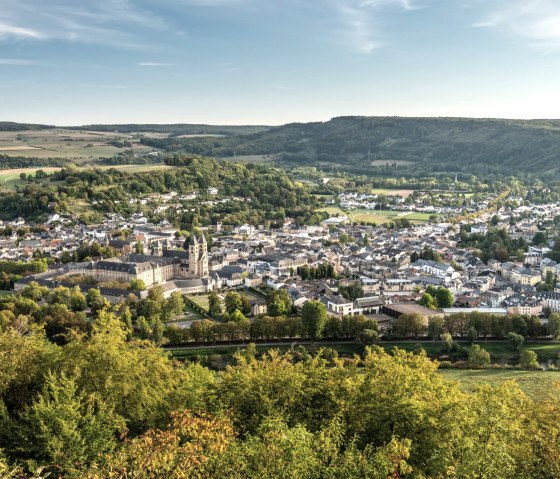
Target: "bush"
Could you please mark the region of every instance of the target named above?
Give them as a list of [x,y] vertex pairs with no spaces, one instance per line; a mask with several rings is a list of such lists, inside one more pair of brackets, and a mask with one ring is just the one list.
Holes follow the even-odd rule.
[[469,367],[476,368],[487,368],[490,364],[490,354],[486,350],[482,348],[477,343],[471,347],[468,358],[467,363]]

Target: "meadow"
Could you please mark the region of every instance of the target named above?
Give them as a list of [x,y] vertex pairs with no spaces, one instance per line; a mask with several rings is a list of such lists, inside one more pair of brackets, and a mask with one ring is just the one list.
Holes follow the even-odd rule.
[[[136,152],[148,152],[154,149],[140,144],[140,134],[129,134],[113,132],[75,131],[74,130],[54,129],[19,131],[0,131],[0,154],[12,157],[41,158],[56,158],[72,160],[78,164],[85,163],[91,160],[106,157],[111,157],[125,150],[130,148]],[[125,148],[120,148],[111,144],[112,141],[129,142],[132,146]]]
[[371,210],[361,209],[346,211],[346,212],[339,207],[335,206],[330,206],[317,209],[318,212],[326,212],[331,216],[348,216],[351,221],[356,222],[361,222],[382,224],[398,218],[401,219],[406,219],[412,222],[424,222],[429,220],[431,216],[442,216],[429,213],[425,213],[389,210]]
[[473,392],[480,384],[489,384],[497,386],[507,381],[515,381],[523,391],[530,397],[534,399],[539,399],[554,391],[555,386],[560,385],[560,372],[548,370],[546,371],[525,371],[509,369],[491,369],[475,370],[453,369],[439,369],[440,373],[447,379],[453,381],[457,381],[461,389],[466,392]]

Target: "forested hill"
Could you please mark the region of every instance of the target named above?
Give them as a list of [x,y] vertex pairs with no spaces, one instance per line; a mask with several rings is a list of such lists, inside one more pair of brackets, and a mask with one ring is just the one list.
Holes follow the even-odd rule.
[[5,121],[0,121],[0,131],[17,131],[40,130],[54,127],[48,125],[32,124],[20,123]]
[[355,173],[381,175],[421,175],[442,173],[466,175],[538,177],[552,179],[560,179],[560,120],[510,120],[488,119],[368,117],[339,117],[323,123],[292,123],[250,135],[221,138],[168,138],[166,146],[159,141],[157,146],[175,150],[183,149],[190,152],[218,157],[249,155],[276,155],[284,163],[291,165],[312,165],[327,169],[342,169]]

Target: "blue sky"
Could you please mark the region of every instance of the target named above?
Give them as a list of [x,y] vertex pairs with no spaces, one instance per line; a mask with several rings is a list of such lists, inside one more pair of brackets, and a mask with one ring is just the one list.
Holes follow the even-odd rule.
[[93,123],[149,123],[278,124],[295,121],[323,121],[338,115],[453,116],[527,118],[560,118],[560,0],[0,0],[0,120],[39,122],[63,125]]

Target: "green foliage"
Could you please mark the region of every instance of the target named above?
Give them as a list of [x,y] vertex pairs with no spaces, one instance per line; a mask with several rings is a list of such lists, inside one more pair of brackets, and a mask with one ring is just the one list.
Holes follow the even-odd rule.
[[524,337],[521,335],[513,332],[509,332],[507,336],[510,347],[513,351],[519,351],[524,341]]
[[540,366],[538,362],[537,354],[532,350],[528,349],[524,349],[520,355],[520,367],[524,369],[540,369]]
[[20,420],[22,424],[22,443],[20,447],[25,450],[25,454],[44,464],[56,465],[56,469],[73,476],[80,468],[90,465],[98,460],[101,454],[110,453],[117,445],[116,434],[124,431],[124,422],[114,415],[110,407],[94,395],[87,395],[79,390],[76,381],[63,375],[57,376],[50,372],[46,375],[44,388],[34,402],[23,411]]
[[437,303],[433,296],[425,291],[418,302],[419,305],[426,307],[430,309],[437,309]]
[[[275,350],[258,356],[254,344],[236,354],[235,362],[217,374],[197,364],[176,362],[152,341],[130,338],[132,318],[147,324],[147,336],[161,341],[160,312],[146,319],[136,314],[139,301],[105,306],[97,311],[90,332],[67,331],[64,345],[51,342],[45,333],[50,323],[45,318],[80,316],[66,305],[73,292],[60,290],[43,305],[19,294],[0,299],[0,474],[9,478],[56,477],[100,479],[108,477],[119,478],[275,478],[298,477],[314,479],[412,477],[473,477],[512,478],[557,477],[560,473],[560,392],[552,387],[530,400],[510,381],[498,387],[483,385],[470,394],[461,391],[457,383],[447,381],[419,346],[418,353],[395,349],[390,353],[370,344],[377,340],[376,322],[361,316],[326,317],[322,337],[359,339],[364,355],[343,358],[328,348],[314,352],[301,346],[282,354]],[[194,321],[190,330],[170,327],[165,337],[188,335],[190,341],[229,338],[295,337],[309,331],[301,317],[266,316],[251,322]],[[456,352],[450,331],[490,330],[511,332],[532,331],[534,320],[524,317],[496,317],[472,313],[427,323],[433,337],[440,330],[444,353]],[[179,296],[170,301],[157,289],[149,294],[149,308],[177,310],[181,304]],[[476,344],[470,350],[468,365],[476,368],[489,365],[490,355]],[[426,328],[420,317],[405,316],[401,325],[406,336]],[[521,350],[520,367],[530,369],[539,368],[535,351]],[[313,331],[319,331],[323,310],[310,301]],[[505,350],[505,343],[487,343],[490,351]],[[440,347],[430,340],[422,346],[436,350]],[[550,341],[543,346],[555,357]],[[283,296],[280,292],[271,302],[280,302]],[[27,296],[36,297],[33,284]]]
[[306,336],[316,340],[321,338],[327,321],[327,314],[325,306],[321,303],[317,301],[308,301],[303,305],[301,314],[303,331]]
[[233,292],[227,292],[225,299],[225,306],[227,314],[232,314],[237,310],[242,311],[243,305],[240,294],[239,293]]
[[453,306],[454,300],[453,294],[444,286],[439,286],[437,289],[435,298],[437,302],[438,308],[449,308]]
[[478,344],[474,344],[471,348],[468,357],[468,363],[469,367],[476,368],[484,368],[490,366],[490,354]]
[[354,301],[359,298],[364,297],[364,292],[362,287],[359,282],[355,282],[347,285],[340,285],[339,290],[340,294],[345,298],[350,301]]
[[209,295],[208,299],[209,305],[209,314],[214,318],[219,318],[223,313],[221,303],[218,296],[216,292],[211,292]]
[[146,286],[145,282],[141,279],[134,278],[130,281],[128,289],[132,291],[142,291],[146,290]]

